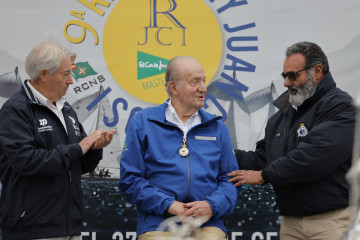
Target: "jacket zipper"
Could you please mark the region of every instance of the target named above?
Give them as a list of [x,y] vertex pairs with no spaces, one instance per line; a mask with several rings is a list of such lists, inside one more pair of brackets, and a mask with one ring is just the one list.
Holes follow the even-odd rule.
[[71,195],[71,191],[72,177],[70,169],[68,172],[69,174],[69,189],[67,202],[66,219],[65,218],[66,226],[66,230],[68,236],[70,234],[69,227],[69,208]]
[[[284,124],[284,129],[283,146],[283,155],[284,157],[287,153],[288,143],[288,138],[287,140],[289,133],[290,127],[287,126],[290,126],[291,124],[295,113],[294,110],[296,110],[292,108],[291,110],[290,108],[288,112],[287,112]],[[288,127],[288,131],[285,129]]]
[[286,132],[286,128],[287,118],[284,124],[283,131],[284,131],[283,138],[283,156],[287,155],[286,154],[287,148],[287,144],[286,140],[287,136]]
[[[187,179],[187,198],[186,196],[187,202],[189,202],[190,190],[191,175],[190,177],[191,172],[190,169],[189,155],[189,153],[186,157],[187,169],[188,174]],[[187,137],[188,136],[184,135],[184,141],[187,147],[188,147],[188,144]]]

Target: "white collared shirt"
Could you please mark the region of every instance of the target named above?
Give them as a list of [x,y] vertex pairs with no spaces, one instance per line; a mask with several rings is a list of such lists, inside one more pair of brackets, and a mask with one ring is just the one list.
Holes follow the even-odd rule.
[[58,100],[56,102],[56,106],[49,100],[39,92],[32,86],[30,82],[28,82],[28,85],[32,92],[34,96],[41,104],[45,106],[53,112],[59,119],[64,127],[64,128],[67,133],[67,129],[64,117],[62,111],[62,109],[66,100],[64,97],[62,97]]
[[165,116],[166,120],[177,125],[183,132],[185,137],[190,128],[201,123],[201,118],[198,112],[198,111],[191,116],[186,122],[181,121],[178,116],[175,109],[172,105],[171,102],[171,98],[167,103],[168,105],[166,109]]

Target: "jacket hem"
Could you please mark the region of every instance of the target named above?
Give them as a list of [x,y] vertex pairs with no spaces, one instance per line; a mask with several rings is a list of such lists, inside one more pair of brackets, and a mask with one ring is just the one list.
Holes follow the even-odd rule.
[[2,234],[3,240],[11,239],[12,240],[19,240],[36,239],[56,237],[67,236],[81,235],[81,231],[82,221],[80,220],[74,220],[69,223],[69,227],[70,229],[68,233],[66,230],[66,222],[40,224],[26,225],[6,226],[2,226]]

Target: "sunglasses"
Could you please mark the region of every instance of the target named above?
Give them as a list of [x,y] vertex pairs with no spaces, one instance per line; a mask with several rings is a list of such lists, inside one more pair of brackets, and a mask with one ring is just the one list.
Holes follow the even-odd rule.
[[294,81],[296,80],[296,76],[301,72],[305,70],[307,70],[313,67],[314,66],[310,66],[306,67],[300,70],[295,72],[293,71],[292,71],[285,73],[281,73],[281,75],[284,79],[288,78],[290,81]]

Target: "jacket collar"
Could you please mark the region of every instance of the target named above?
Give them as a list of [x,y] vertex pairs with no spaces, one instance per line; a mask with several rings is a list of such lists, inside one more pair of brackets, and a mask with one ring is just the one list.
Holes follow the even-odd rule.
[[29,81],[30,80],[25,80],[22,84],[22,88],[21,86],[22,91],[28,99],[31,102],[36,104],[40,104],[39,102],[34,96],[29,86],[28,87]]
[[[28,87],[29,81],[30,80],[26,80],[22,83],[21,90],[22,92],[32,104],[42,105],[43,106],[33,94],[33,93],[29,86]],[[68,112],[70,108],[70,106],[65,100],[64,104],[64,108],[63,106],[62,111]]]
[[[167,122],[165,116],[166,107],[169,105],[167,103],[168,99],[167,101],[157,107],[154,108],[154,109],[148,117],[148,120],[159,122],[164,124]],[[221,118],[221,116],[216,116],[211,114],[207,112],[202,109],[199,109],[199,114],[201,118],[201,124],[214,120],[222,119]]]
[[[330,72],[328,72],[325,76],[318,84],[316,87],[315,93],[308,99],[305,100],[303,104],[298,109],[302,108],[310,103],[318,101],[321,98],[332,88],[336,86],[336,84]],[[278,108],[284,113],[292,106],[289,102],[289,89],[282,94],[275,100],[274,100],[273,104]]]

